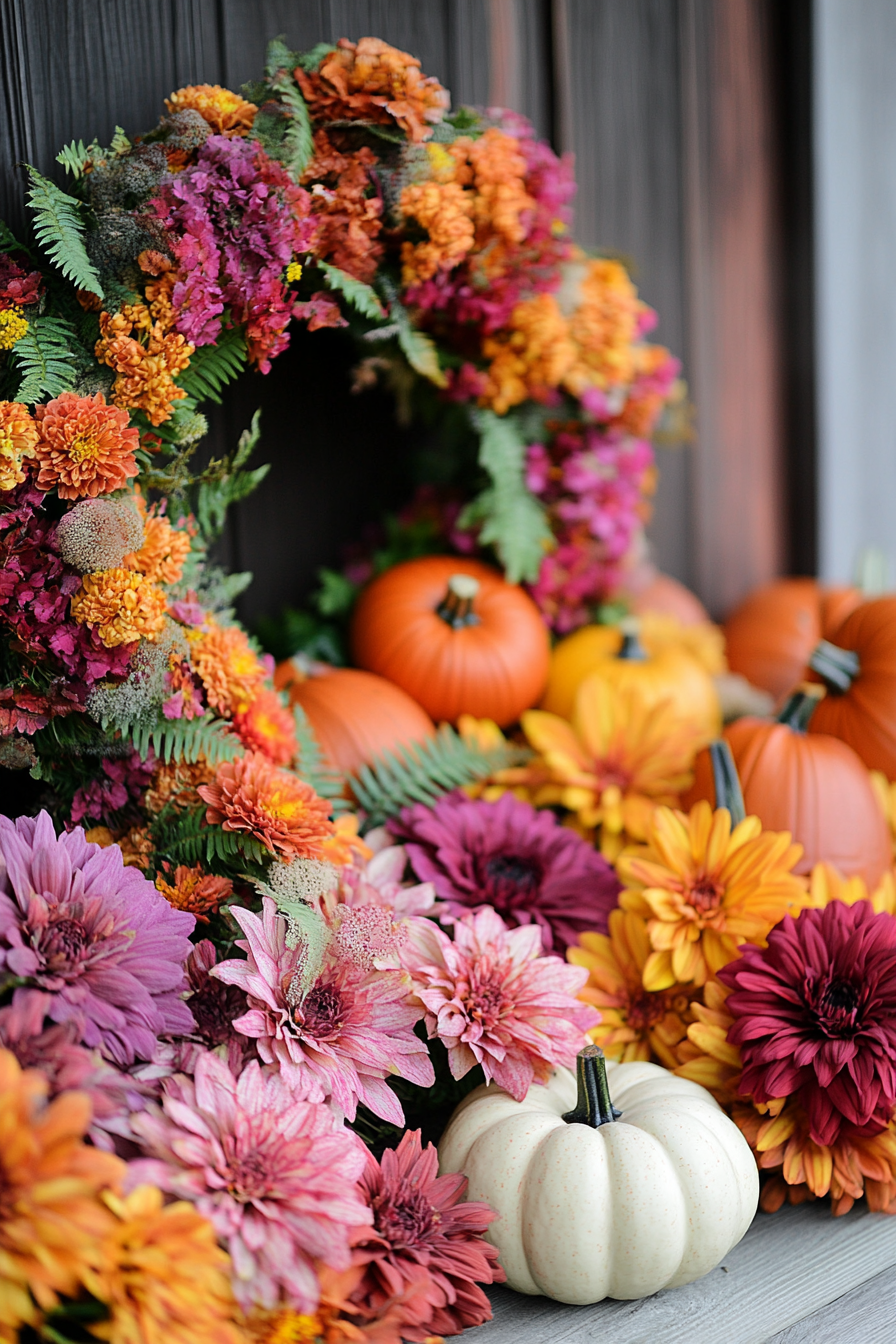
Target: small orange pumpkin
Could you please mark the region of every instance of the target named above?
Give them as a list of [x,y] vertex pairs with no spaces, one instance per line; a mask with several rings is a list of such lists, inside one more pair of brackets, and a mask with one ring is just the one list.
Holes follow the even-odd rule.
[[390,680],[414,697],[433,719],[454,722],[464,713],[508,727],[539,700],[547,679],[550,653],[547,629],[533,601],[521,588],[507,583],[499,573],[480,562],[453,557],[426,557],[401,563],[373,580],[359,597],[351,624],[351,646],[355,663]]
[[854,588],[824,588],[811,578],[779,579],[754,591],[729,616],[724,625],[728,663],[731,671],[743,675],[751,684],[767,691],[778,701],[802,680],[811,653],[821,638],[830,639],[847,615],[862,602],[862,594]]
[[896,597],[882,597],[864,603],[848,615],[836,633],[820,643],[808,659],[811,669],[824,682],[828,691],[812,718],[809,732],[828,733],[849,744],[869,768],[883,772],[889,781],[896,779]]
[[[854,751],[836,738],[814,732],[807,734],[804,728],[818,701],[815,696],[800,690],[789,698],[777,721],[743,717],[725,727],[723,738],[730,746],[739,775],[747,814],[758,816],[765,830],[790,832],[794,841],[803,845],[805,851],[794,871],[807,875],[817,861],[828,861],[845,876],[859,875],[873,888],[891,864],[892,852],[889,831],[867,771]],[[686,809],[702,798],[713,803],[715,792],[708,751],[697,755],[694,783],[682,801]]]
[[289,659],[278,665],[274,680],[277,687],[288,692],[290,703],[301,705],[325,755],[341,774],[348,776],[383,753],[424,740],[434,734],[434,726],[423,709],[398,687],[385,679],[364,671],[332,667],[326,664]]

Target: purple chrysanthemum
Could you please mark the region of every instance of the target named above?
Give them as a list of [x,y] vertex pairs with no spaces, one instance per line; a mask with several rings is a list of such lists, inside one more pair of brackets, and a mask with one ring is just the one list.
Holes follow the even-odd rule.
[[607,861],[576,833],[559,825],[553,813],[537,810],[508,793],[495,802],[472,800],[457,792],[441,798],[432,808],[419,804],[402,812],[401,819],[389,826],[404,841],[411,866],[421,880],[431,882],[453,916],[490,906],[510,925],[538,924],[546,950],[564,951],[584,930],[606,932],[608,913],[616,904],[620,885]]
[[138,869],[124,866],[120,849],[88,843],[80,827],[57,837],[50,816],[43,811],[37,818],[0,819],[0,970],[49,993],[48,1017],[55,1022],[75,1022],[82,1043],[96,1048],[118,1065],[130,1065],[136,1058],[151,1059],[159,1036],[190,1032],[194,1026],[191,1014],[180,997],[185,987],[184,963],[191,949],[189,938],[195,923],[193,915],[174,909]]

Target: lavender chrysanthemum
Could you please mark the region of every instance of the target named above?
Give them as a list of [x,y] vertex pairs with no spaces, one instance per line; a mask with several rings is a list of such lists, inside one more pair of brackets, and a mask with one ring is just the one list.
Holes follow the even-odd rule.
[[185,987],[184,962],[191,949],[189,938],[195,923],[193,915],[174,910],[138,869],[124,866],[120,850],[89,843],[80,827],[57,836],[48,813],[43,812],[36,818],[0,819],[0,970],[49,994],[48,1017],[56,1023],[75,1022],[81,1040],[121,1066],[152,1057],[159,1036],[188,1033],[194,1028],[191,1014],[180,997]]
[[458,916],[490,905],[509,925],[539,925],[545,950],[562,952],[585,931],[606,932],[608,913],[616,904],[620,885],[607,861],[576,833],[559,825],[553,813],[537,810],[508,793],[495,802],[472,800],[457,792],[441,798],[432,808],[419,804],[404,811],[399,822],[390,822],[390,829],[406,843],[406,851],[413,870],[422,881],[431,883],[451,914]]

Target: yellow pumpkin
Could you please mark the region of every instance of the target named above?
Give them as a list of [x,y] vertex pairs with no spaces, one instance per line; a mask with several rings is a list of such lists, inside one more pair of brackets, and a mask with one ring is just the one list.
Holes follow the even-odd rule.
[[636,685],[648,707],[669,700],[684,719],[690,719],[700,734],[710,738],[718,736],[721,726],[719,701],[711,676],[696,658],[683,647],[669,643],[661,644],[653,651],[646,649],[639,638],[639,621],[627,617],[619,626],[586,626],[561,641],[553,651],[548,686],[540,708],[568,719],[572,716],[577,689],[586,676],[596,673],[616,687]]

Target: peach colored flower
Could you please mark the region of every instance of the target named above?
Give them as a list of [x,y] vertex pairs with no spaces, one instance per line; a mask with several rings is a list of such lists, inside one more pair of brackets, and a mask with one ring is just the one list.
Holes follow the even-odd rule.
[[278,692],[268,688],[261,690],[244,711],[238,712],[234,717],[234,727],[244,745],[249,749],[260,751],[276,765],[287,766],[294,760],[297,750],[294,716],[284,705]]
[[37,428],[26,406],[14,401],[0,401],[0,490],[9,490],[26,479],[22,466],[23,459],[34,457],[38,436]]
[[164,593],[142,575],[119,567],[83,576],[81,587],[72,599],[71,613],[75,621],[95,627],[103,644],[109,648],[131,643],[143,638],[155,642],[165,625],[166,599]]
[[191,647],[191,663],[204,685],[209,706],[226,716],[245,712],[262,689],[266,676],[265,668],[250,644],[246,633],[234,626],[221,627],[211,618],[205,627],[187,632]]
[[107,406],[103,393],[81,397],[72,392],[65,392],[46,404],[34,407],[40,435],[34,451],[40,467],[37,484],[43,492],[55,488],[61,499],[76,499],[110,493],[124,486],[127,480],[137,475],[138,469],[134,454],[139,445],[138,430],[128,427],[128,413],[115,406]]
[[335,49],[324,57],[318,71],[307,74],[299,68],[294,73],[315,121],[358,119],[387,124],[392,119],[417,143],[432,136],[432,127],[440,122],[450,105],[449,94],[436,79],[422,74],[419,60],[377,38],[364,37],[356,44],[342,37]]
[[370,847],[359,835],[359,817],[354,813],[344,813],[334,819],[334,834],[322,842],[322,858],[336,867],[344,867],[358,864],[362,865],[374,857],[374,852]]
[[179,865],[176,869],[171,884],[161,873],[156,876],[155,886],[175,909],[184,910],[194,915],[198,921],[208,923],[208,914],[215,912],[232,893],[233,887],[232,880],[204,872],[200,865],[192,866]]
[[810,884],[809,905],[820,908],[835,900],[851,906],[858,901],[869,901],[875,912],[896,915],[896,882],[892,871],[885,872],[874,892],[869,893],[864,880],[858,876],[844,878],[831,864],[820,862],[813,867],[809,880]]
[[122,563],[125,568],[140,572],[152,583],[174,584],[180,580],[185,561],[190,551],[191,542],[188,532],[173,528],[166,517],[151,514],[145,520],[143,544],[140,549],[125,556]]
[[250,752],[245,756],[218,766],[214,784],[199,786],[198,794],[208,805],[206,817],[209,824],[220,824],[224,830],[246,832],[255,836],[270,850],[289,860],[297,857],[322,858],[322,842],[335,831],[329,817],[329,804],[317,796],[312,787],[289,772],[275,767],[259,752]]
[[[99,362],[114,370],[117,374],[112,391],[112,400],[117,407],[143,410],[154,426],[170,419],[173,403],[188,394],[174,382],[175,377],[186,369],[195,348],[182,334],[166,331],[163,321],[152,323],[150,310],[143,304],[127,306],[115,316],[104,311],[100,316],[101,337],[95,345],[95,355]],[[145,340],[145,344],[130,334],[135,326]]]
[[402,284],[407,287],[430,278],[439,270],[447,271],[458,265],[474,246],[475,234],[472,218],[474,203],[472,195],[455,182],[442,183],[432,182],[408,185],[403,191],[400,200],[400,211],[405,218],[415,220],[429,235],[427,241],[418,243],[406,241],[402,244]]
[[562,384],[576,357],[576,347],[570,337],[568,325],[553,294],[541,294],[516,304],[512,312],[509,326],[484,339],[481,351],[490,363],[485,390],[479,401],[501,415],[526,399],[543,400]]
[[174,92],[164,102],[169,112],[176,113],[189,109],[198,112],[214,131],[229,138],[245,135],[251,130],[258,108],[238,95],[219,85],[202,84],[194,86],[186,86]]
[[113,833],[107,826],[96,826],[85,831],[85,840],[106,849],[116,844],[121,851],[124,867],[132,866],[144,871],[149,867],[149,861],[154,851],[154,846],[147,828],[133,827],[126,831]]

